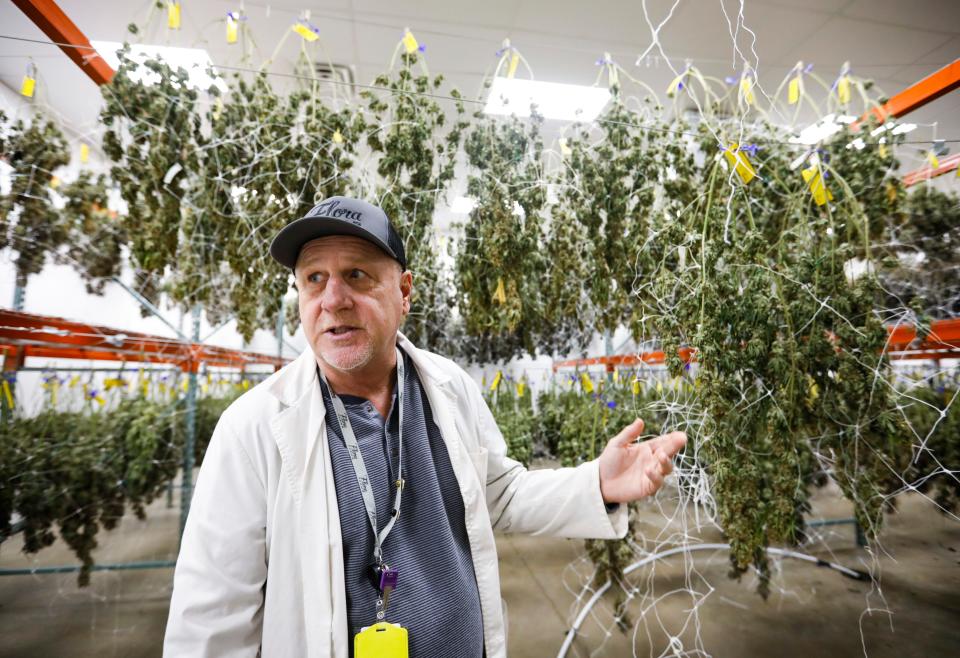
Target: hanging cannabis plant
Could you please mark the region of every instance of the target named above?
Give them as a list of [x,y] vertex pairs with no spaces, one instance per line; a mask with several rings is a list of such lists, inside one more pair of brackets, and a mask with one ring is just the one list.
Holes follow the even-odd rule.
[[3,146],[4,155],[11,169],[10,191],[0,197],[0,248],[11,248],[15,254],[16,281],[18,286],[24,287],[29,276],[40,272],[44,265],[47,254],[54,254],[69,239],[69,224],[54,205],[55,187],[59,185],[57,170],[69,163],[69,153],[66,141],[60,129],[52,122],[37,116],[28,124],[20,120],[13,123]]
[[[675,203],[688,209],[675,219],[681,234],[697,238],[668,245],[648,296],[641,297],[667,352],[671,374],[683,375],[683,362],[675,355],[681,339],[696,347],[702,393],[698,403],[705,419],[698,456],[706,463],[722,526],[731,543],[734,574],[757,566],[764,595],[769,575],[764,548],[773,543],[796,543],[802,536],[813,462],[830,474],[853,504],[858,521],[873,534],[879,528],[891,472],[902,472],[904,449],[903,428],[897,422],[894,394],[888,380],[889,364],[882,352],[887,332],[875,309],[883,302],[875,271],[882,265],[871,245],[883,241],[896,198],[870,188],[890,174],[890,163],[881,157],[859,157],[850,149],[827,149],[804,178],[789,166],[796,157],[784,134],[770,127],[756,133],[759,149],[728,147],[706,136],[699,143],[706,159],[696,183]],[[860,276],[852,276],[849,265],[857,256],[871,263]],[[673,298],[673,312],[650,300]],[[751,158],[749,172],[740,157]]]
[[456,276],[457,306],[470,340],[461,353],[479,362],[504,361],[524,351],[535,355],[543,315],[541,285],[548,266],[543,251],[542,215],[546,205],[546,184],[542,168],[543,148],[539,133],[542,118],[535,115],[527,125],[515,118],[506,121],[490,118],[478,118],[464,145],[471,172],[466,193],[475,201],[456,251]]
[[891,308],[908,306],[928,318],[939,319],[954,317],[960,314],[960,196],[954,193],[946,193],[929,186],[921,186],[907,195],[904,204],[904,223],[899,229],[894,246],[898,259],[897,266],[884,276],[884,285],[889,294],[887,304]]
[[[198,264],[205,249],[213,249],[213,238],[196,229],[195,216],[202,209],[195,202],[200,169],[198,157],[201,123],[197,110],[198,92],[190,85],[188,72],[182,68],[173,69],[161,60],[151,59],[141,63],[129,58],[129,49],[119,53],[120,65],[110,83],[102,86],[104,105],[100,118],[106,129],[103,138],[103,151],[114,162],[110,174],[127,206],[127,218],[136,224],[128,229],[132,265],[136,272],[135,287],[150,300],[156,302],[167,268],[179,272],[177,298],[188,306],[205,300],[211,292],[204,285],[207,273]],[[153,77],[152,84],[147,84],[139,77],[141,67]]]
[[206,197],[207,213],[217,221],[220,227],[220,256],[230,271],[228,311],[237,319],[239,330],[248,340],[256,328],[274,328],[291,274],[268,257],[267,248],[272,237],[289,222],[301,217],[322,198],[345,193],[349,188],[353,154],[358,137],[350,110],[334,110],[323,103],[315,84],[309,84],[284,98],[275,93],[264,73],[248,81],[238,76],[226,101],[215,103],[207,116],[212,130],[203,158],[207,180],[217,182]]
[[417,73],[418,53],[402,53],[397,70],[377,77],[373,84],[388,89],[386,93],[367,90],[360,93],[366,102],[367,114],[365,118],[366,143],[372,151],[378,179],[365,185],[364,195],[382,208],[394,223],[404,243],[409,266],[415,277],[411,312],[402,329],[420,347],[446,353],[457,346],[449,344],[450,308],[453,302],[446,274],[439,261],[433,220],[438,200],[442,199],[453,177],[457,152],[466,123],[462,120],[463,106],[455,89],[448,93],[453,99],[454,119],[447,127],[447,113],[429,94],[438,92],[444,82],[442,76],[429,77],[425,69]]
[[[586,242],[565,257],[558,253],[558,277],[570,272],[565,264],[579,254],[585,258],[590,317],[593,331],[611,333],[622,325],[629,325],[633,313],[631,299],[636,281],[645,279],[652,253],[647,247],[650,239],[650,216],[661,177],[665,175],[660,155],[659,132],[641,128],[637,114],[627,109],[620,96],[619,86],[613,86],[613,104],[600,121],[599,140],[590,128],[579,128],[575,137],[562,144],[563,159],[558,180],[561,202],[554,215],[554,222],[580,224]],[[559,240],[563,226],[554,228]]]
[[65,206],[62,212],[69,224],[70,238],[69,259],[83,279],[88,293],[102,295],[107,281],[120,275],[122,264],[122,247],[128,242],[122,218],[107,208],[107,178],[103,175],[93,176],[89,171],[82,171],[74,182],[64,186],[62,194],[65,200]]

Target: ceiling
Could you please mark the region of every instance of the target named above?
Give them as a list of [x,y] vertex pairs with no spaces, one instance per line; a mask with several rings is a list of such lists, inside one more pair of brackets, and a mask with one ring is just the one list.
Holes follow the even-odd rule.
[[[269,57],[285,34],[289,34],[269,70],[289,74],[300,48],[298,36],[289,33],[290,25],[309,8],[311,22],[320,29],[322,47],[333,62],[353,66],[357,82],[367,83],[386,68],[405,27],[409,27],[425,47],[430,71],[444,73],[449,83],[471,97],[478,97],[484,77],[495,65],[502,40],[507,37],[527,58],[537,79],[558,82],[593,84],[599,72],[595,61],[608,51],[622,67],[661,94],[675,75],[663,55],[677,68],[688,60],[705,72],[721,78],[741,71],[743,59],[737,56],[724,8],[734,24],[742,11],[743,27],[734,33],[741,52],[756,64],[762,86],[771,94],[798,60],[813,63],[817,74],[831,82],[844,62],[850,60],[854,74],[874,79],[883,92],[893,94],[960,56],[960,1],[948,0],[752,0],[724,0],[594,0],[488,0],[479,3],[444,0],[325,0],[322,4],[287,1],[242,3],[254,41],[245,60],[242,46],[225,44],[224,12],[240,8],[241,0],[182,0],[182,30],[168,30],[164,11],[152,10],[152,1],[61,0],[59,4],[90,39],[120,41],[127,37],[126,25],[133,22],[146,27],[141,38],[144,43],[206,48],[217,65],[258,67]],[[38,67],[38,90],[35,102],[59,115],[71,134],[96,135],[100,95],[96,86],[55,46],[0,38],[0,83],[16,91],[30,59]],[[955,91],[909,116],[922,127],[909,136],[911,141],[960,138],[960,91]],[[48,40],[12,2],[0,5],[0,36]],[[654,43],[643,7],[655,26],[671,15],[659,31],[660,50],[654,47],[639,64],[636,57]],[[905,148],[904,168],[919,166],[921,145]]]

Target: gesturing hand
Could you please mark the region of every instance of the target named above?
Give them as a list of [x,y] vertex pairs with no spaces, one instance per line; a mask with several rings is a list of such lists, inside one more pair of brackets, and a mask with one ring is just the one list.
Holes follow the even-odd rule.
[[644,423],[639,418],[610,440],[599,457],[600,486],[604,503],[624,503],[652,495],[662,486],[664,479],[673,469],[673,458],[686,445],[686,433],[677,431],[638,443],[637,439],[643,431]]

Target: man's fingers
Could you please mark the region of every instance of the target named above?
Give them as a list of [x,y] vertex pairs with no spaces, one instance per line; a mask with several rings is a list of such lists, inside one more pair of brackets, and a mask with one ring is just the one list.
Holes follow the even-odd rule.
[[671,473],[673,469],[673,460],[659,447],[654,450],[654,455],[660,467],[660,470],[665,476]]
[[646,466],[645,473],[650,482],[653,484],[655,489],[657,489],[664,483],[664,475],[661,471],[661,466],[657,463],[651,463]]
[[651,447],[655,452],[657,449],[661,450],[672,459],[687,443],[687,437],[685,432],[679,431],[675,431],[650,440],[651,442]]
[[642,433],[644,428],[644,421],[638,417],[634,422],[627,426],[609,442],[614,445],[628,445],[636,442]]

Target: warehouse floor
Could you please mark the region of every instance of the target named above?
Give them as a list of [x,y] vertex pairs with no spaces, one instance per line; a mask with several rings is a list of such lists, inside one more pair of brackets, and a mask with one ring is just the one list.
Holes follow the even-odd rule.
[[[749,576],[738,582],[728,579],[725,553],[700,553],[689,561],[714,589],[698,608],[700,645],[714,656],[862,656],[861,629],[869,657],[957,656],[960,633],[960,524],[942,515],[917,494],[903,497],[884,534],[880,593],[864,583],[842,577],[836,572],[793,560],[779,561],[772,594],[764,603]],[[159,656],[170,591],[171,569],[94,573],[91,587],[78,590],[74,574],[0,577],[0,657]],[[577,571],[586,572],[585,563],[574,564],[583,545],[580,541],[504,536],[498,537],[503,594],[509,610],[509,645],[511,658],[554,656],[562,643],[575,599],[567,590],[577,586]],[[682,557],[663,559],[651,580],[660,599],[656,609],[638,617],[640,606],[631,606],[632,627],[625,636],[614,628],[608,638],[605,631],[613,622],[608,608],[586,622],[569,655],[585,656],[602,644],[600,656],[672,655],[665,627],[674,638],[673,646],[691,652],[696,646],[695,624],[680,628],[692,608]],[[128,517],[116,531],[102,535],[99,562],[169,559],[175,538],[179,512],[160,499],[150,508],[147,523]],[[14,538],[0,545],[0,568],[74,563],[70,551],[60,543],[31,558],[20,555],[20,539]],[[811,551],[848,566],[863,568],[867,553],[854,545],[852,526],[830,527],[826,541],[832,555],[820,549]],[[829,519],[845,516],[850,511],[834,491],[828,490],[816,494],[815,513]],[[662,515],[651,508],[642,512],[642,522],[661,526]],[[719,535],[704,535],[703,541],[720,541]]]

